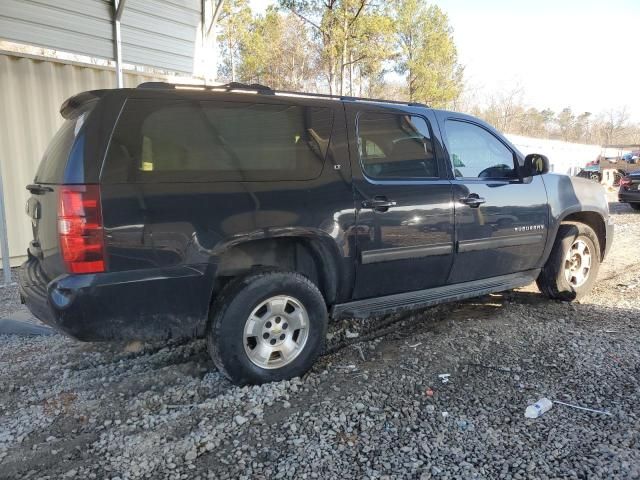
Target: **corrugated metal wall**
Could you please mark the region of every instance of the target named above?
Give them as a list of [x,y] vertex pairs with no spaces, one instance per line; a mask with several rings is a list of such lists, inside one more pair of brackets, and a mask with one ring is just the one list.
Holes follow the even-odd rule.
[[[112,18],[113,14],[113,0],[0,0],[0,37],[13,41],[95,57],[114,59]],[[123,62],[150,66],[175,71],[192,73],[194,52],[201,15],[201,0],[127,0],[121,22]]]
[[[115,71],[106,68],[83,66],[55,61],[0,54],[0,166],[3,174],[9,243],[12,265],[17,265],[25,258],[27,246],[32,236],[30,221],[25,213],[25,204],[29,194],[24,187],[32,182],[41,157],[48,143],[63,121],[59,109],[64,100],[77,93],[88,90],[115,87]],[[162,79],[136,74],[124,73],[125,86],[134,87],[145,81]]]

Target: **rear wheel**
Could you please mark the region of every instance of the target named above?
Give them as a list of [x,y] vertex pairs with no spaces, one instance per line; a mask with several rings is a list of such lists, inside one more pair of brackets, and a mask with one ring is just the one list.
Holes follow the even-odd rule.
[[592,228],[582,223],[574,223],[570,224],[561,224],[552,251],[537,280],[537,284],[542,293],[551,298],[567,301],[578,300],[589,294],[598,274],[600,263],[600,250],[598,238]]
[[304,374],[313,364],[323,348],[327,324],[327,312],[323,297],[315,285],[305,277],[295,272],[277,272],[254,273],[233,281],[224,288],[213,306],[207,336],[208,349],[218,369],[235,384],[256,384],[292,378]]
[[630,205],[632,209],[636,210],[640,210],[640,203],[632,203],[628,204]]

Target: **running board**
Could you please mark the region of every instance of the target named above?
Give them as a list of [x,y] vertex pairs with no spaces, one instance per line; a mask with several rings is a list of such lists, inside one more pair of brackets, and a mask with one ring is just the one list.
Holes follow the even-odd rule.
[[536,279],[541,269],[536,269],[523,272],[485,279],[422,290],[360,300],[347,303],[334,305],[331,310],[331,317],[337,319],[342,317],[359,318],[365,318],[375,315],[392,313],[405,309],[412,309],[466,299],[526,286]]

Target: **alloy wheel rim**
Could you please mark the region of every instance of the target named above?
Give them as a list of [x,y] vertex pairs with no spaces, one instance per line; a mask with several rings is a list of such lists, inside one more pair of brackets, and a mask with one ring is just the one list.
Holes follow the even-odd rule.
[[303,350],[308,338],[309,320],[306,310],[300,301],[291,296],[277,295],[262,301],[251,313],[245,323],[243,341],[246,354],[252,363],[261,368],[268,369],[280,368],[292,362]]
[[585,241],[578,238],[569,249],[565,257],[564,271],[566,280],[572,287],[576,288],[581,286],[588,280],[591,267],[592,254],[589,247]]

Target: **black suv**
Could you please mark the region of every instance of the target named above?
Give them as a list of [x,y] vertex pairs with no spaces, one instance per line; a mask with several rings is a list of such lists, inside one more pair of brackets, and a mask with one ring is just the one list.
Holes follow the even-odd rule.
[[52,141],[38,169],[27,206],[34,230],[27,261],[20,269],[20,290],[23,301],[38,318],[76,339],[94,341],[205,336],[215,365],[235,383],[257,383],[299,376],[309,369],[323,347],[328,317],[372,315],[467,298],[524,286],[536,279],[542,292],[553,299],[572,300],[589,292],[613,237],[603,187],[582,179],[548,173],[548,160],[542,155],[523,156],[506,138],[482,121],[464,114],[431,109],[421,104],[276,91],[257,85],[232,84],[220,87],[190,88],[154,83],[135,88],[85,92],[68,99],[60,110],[66,121]]
[[620,186],[618,194],[618,200],[622,203],[627,203],[635,210],[640,210],[640,169],[630,173],[622,178],[619,183]]

